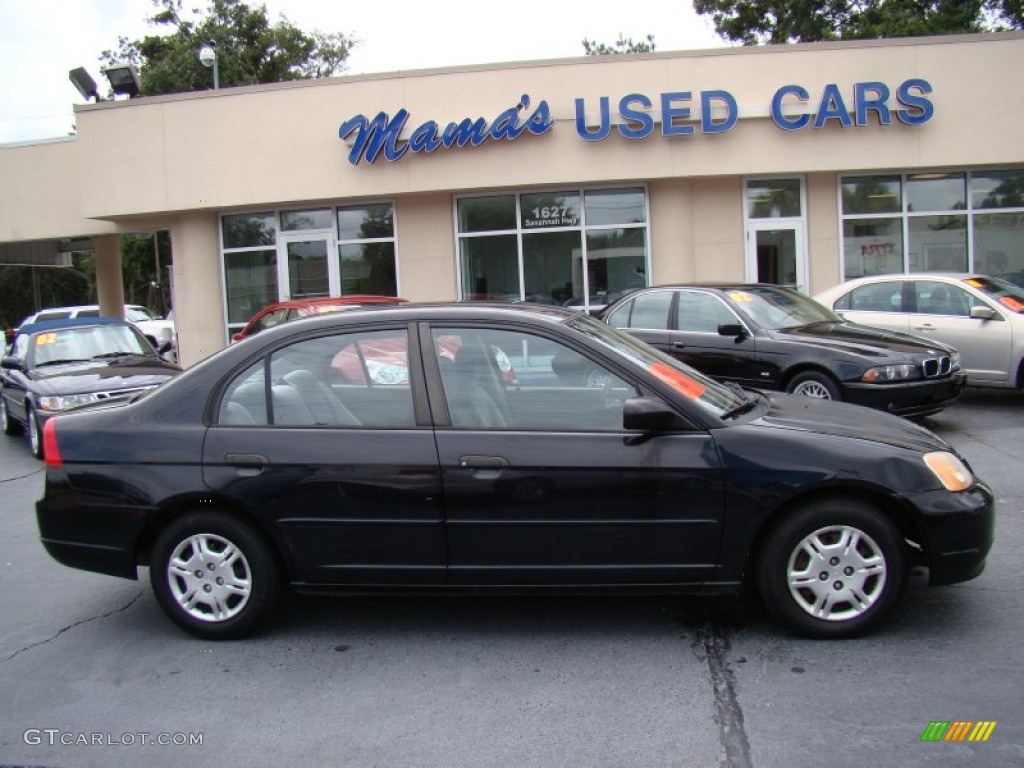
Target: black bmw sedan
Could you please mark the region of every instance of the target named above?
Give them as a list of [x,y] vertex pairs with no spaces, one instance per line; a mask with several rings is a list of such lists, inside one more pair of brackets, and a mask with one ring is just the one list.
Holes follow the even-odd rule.
[[[54,558],[69,566],[131,579],[146,565],[156,598],[170,619],[192,634],[211,639],[240,637],[266,620],[283,589],[344,592],[715,591],[754,586],[777,619],[797,632],[818,637],[850,637],[876,628],[900,600],[911,567],[927,567],[932,585],[965,581],[981,574],[993,539],[994,496],[950,445],[912,421],[857,406],[725,386],[588,314],[539,305],[404,305],[286,323],[221,351],[148,395],[122,406],[96,406],[46,423],[46,488],[36,510],[43,544]],[[501,360],[508,360],[516,376],[502,375]]]
[[16,435],[27,431],[31,449],[35,456],[43,458],[42,426],[49,419],[69,409],[98,402],[125,400],[159,385],[182,371],[178,366],[162,359],[151,344],[133,324],[120,319],[93,317],[44,321],[22,325],[9,351],[0,364],[0,420],[5,435]]
[[948,345],[902,333],[847,322],[817,302],[792,289],[768,284],[700,284],[653,287],[637,290],[604,309],[601,318],[716,379],[742,385],[825,399],[842,400],[907,416],[924,416],[938,412],[958,399],[967,383],[958,352]]

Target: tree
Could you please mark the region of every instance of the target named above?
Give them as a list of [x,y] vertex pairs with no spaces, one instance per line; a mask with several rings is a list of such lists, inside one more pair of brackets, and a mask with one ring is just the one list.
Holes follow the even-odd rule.
[[603,43],[598,43],[585,38],[582,42],[586,55],[596,56],[601,55],[635,53],[649,53],[655,51],[655,44],[653,35],[647,35],[645,41],[635,42],[631,38],[624,38],[621,33],[613,47]]
[[718,34],[727,40],[750,45],[769,43],[808,42],[847,39],[867,39],[994,31],[1024,27],[1024,3],[1020,0],[781,0],[694,0],[694,8],[699,14],[711,16]]
[[197,10],[186,16],[183,11],[183,0],[151,0],[157,10],[148,21],[162,32],[136,41],[120,36],[117,49],[104,51],[101,58],[106,65],[123,61],[138,67],[143,95],[153,95],[203,90],[212,87],[212,73],[198,60],[198,48],[211,44],[216,50],[220,86],[238,86],[325,77],[341,72],[356,41],[343,33],[304,32],[285,18],[271,25],[264,5],[252,7],[240,0],[211,0],[204,18],[196,18]]

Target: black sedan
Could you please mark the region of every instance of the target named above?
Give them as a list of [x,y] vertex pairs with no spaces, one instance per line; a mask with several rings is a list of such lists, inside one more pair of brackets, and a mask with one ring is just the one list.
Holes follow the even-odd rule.
[[35,456],[42,458],[45,452],[40,430],[48,419],[69,409],[98,402],[126,400],[155,387],[181,372],[179,367],[160,358],[145,337],[130,323],[117,318],[88,318],[45,321],[24,325],[20,328],[8,355],[2,358],[0,380],[0,418],[5,435],[16,435],[27,431],[31,448]]
[[790,288],[761,284],[671,285],[640,289],[612,304],[601,315],[602,319],[720,381],[831,400],[842,400],[907,416],[926,416],[940,411],[960,398],[966,383],[958,352],[948,345],[902,333],[850,323],[813,300]]
[[[953,448],[929,431],[904,419],[860,407],[725,386],[584,313],[538,305],[408,305],[324,316],[278,326],[216,354],[144,398],[120,407],[93,407],[46,423],[46,490],[36,509],[42,541],[54,559],[73,567],[134,579],[145,564],[158,602],[171,620],[200,638],[241,637],[266,618],[284,586],[303,591],[368,592],[681,591],[756,588],[775,615],[795,631],[819,637],[850,637],[875,628],[900,600],[911,567],[928,567],[933,585],[969,580],[981,573],[993,538],[994,497]],[[517,376],[510,382],[496,363],[496,349],[509,359]],[[407,373],[384,380],[369,373],[383,364]],[[600,388],[579,374],[597,369]],[[365,376],[350,376],[352,365],[363,366]]]

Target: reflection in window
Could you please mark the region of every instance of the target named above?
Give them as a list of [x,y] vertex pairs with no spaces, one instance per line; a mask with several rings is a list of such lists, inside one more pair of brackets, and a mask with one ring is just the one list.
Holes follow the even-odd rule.
[[257,250],[225,253],[224,257],[227,300],[228,322],[236,324],[240,327],[259,311],[278,299],[277,271],[277,259],[275,250]]
[[1024,169],[1000,169],[968,172],[920,173],[884,176],[846,177],[840,180],[842,201],[844,277],[848,279],[865,275],[940,270],[1004,275],[1011,279],[1024,279],[1024,250],[1019,245],[1024,224]]
[[971,197],[973,207],[977,209],[998,208],[1024,208],[1024,170],[976,172],[971,175]]
[[339,245],[341,289],[342,295],[353,294],[397,295],[397,280],[395,268],[395,247],[393,242],[380,242],[363,244]]
[[246,247],[273,246],[276,242],[276,216],[272,213],[232,215],[223,217],[223,245],[225,249]]
[[647,235],[645,190],[638,188],[547,192],[460,199],[457,203],[461,289],[462,300],[510,299],[591,308],[602,307],[632,289],[647,286]]
[[880,176],[876,177],[862,177],[851,179],[844,179],[841,186],[843,213],[847,215],[854,214],[897,213],[902,210],[901,181],[899,176]]
[[848,219],[843,221],[844,275],[848,279],[864,276],[897,273],[903,270],[903,245],[902,218],[876,218],[874,219]]
[[512,235],[466,238],[460,238],[460,259],[463,299],[476,301],[499,300],[516,300],[520,299],[518,268],[518,251],[516,237]]
[[747,181],[746,187],[748,218],[781,218],[798,217],[802,216],[801,191],[800,179],[756,179]]
[[966,216],[922,216],[910,218],[908,227],[909,235],[909,245],[908,252],[910,272],[933,271],[963,272],[967,270],[967,249]]
[[965,176],[962,172],[948,174],[920,174],[907,176],[907,211],[912,212],[933,212],[966,209],[966,199]]
[[281,213],[281,225],[283,231],[294,231],[318,229],[330,229],[332,225],[332,213],[330,209],[320,209],[305,211],[287,211]]

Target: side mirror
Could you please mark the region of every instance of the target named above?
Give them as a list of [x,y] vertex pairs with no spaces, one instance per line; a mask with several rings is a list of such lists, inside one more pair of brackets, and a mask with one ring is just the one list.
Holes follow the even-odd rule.
[[738,323],[733,324],[722,324],[718,325],[718,334],[721,336],[734,337],[738,340],[746,338],[747,334],[745,327]]
[[993,320],[997,315],[996,311],[990,307],[979,305],[970,307],[970,316],[972,319],[989,320]]
[[0,367],[9,370],[24,370],[24,364],[20,358],[12,356],[4,356],[0,362]]
[[671,431],[680,428],[680,420],[675,411],[662,401],[650,398],[630,398],[625,401],[623,408],[623,428],[630,431],[639,431],[647,434]]

